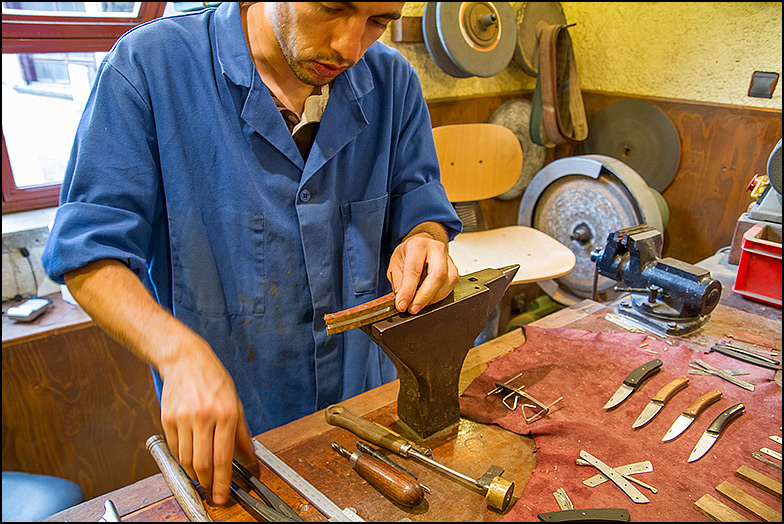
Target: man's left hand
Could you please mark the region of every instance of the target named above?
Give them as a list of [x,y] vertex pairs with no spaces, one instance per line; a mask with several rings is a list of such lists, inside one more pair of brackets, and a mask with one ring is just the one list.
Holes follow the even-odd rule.
[[426,305],[442,300],[454,289],[459,277],[457,268],[448,253],[448,237],[443,226],[434,222],[426,222],[414,228],[392,254],[387,275],[396,295],[396,307],[399,312],[407,311],[412,314],[416,314]]

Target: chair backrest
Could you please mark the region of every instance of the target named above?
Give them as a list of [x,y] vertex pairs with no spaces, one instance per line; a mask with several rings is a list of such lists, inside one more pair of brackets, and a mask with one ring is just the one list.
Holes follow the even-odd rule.
[[494,197],[510,189],[518,179],[521,172],[523,159],[522,149],[516,135],[509,129],[501,125],[488,123],[441,125],[432,129],[440,167],[442,183],[451,202],[472,202]]

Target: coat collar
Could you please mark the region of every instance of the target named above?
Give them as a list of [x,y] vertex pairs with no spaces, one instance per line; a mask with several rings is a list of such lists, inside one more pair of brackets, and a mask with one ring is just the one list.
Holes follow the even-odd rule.
[[[217,9],[215,17],[217,58],[223,74],[235,84],[250,88],[240,116],[265,139],[301,169],[305,170],[306,166],[277,109],[253,64],[244,36],[238,2],[222,3]],[[307,167],[308,174],[315,172],[334,156],[369,124],[361,107],[361,99],[374,88],[373,78],[364,57],[357,64],[339,75],[336,79],[312,149],[308,158]]]

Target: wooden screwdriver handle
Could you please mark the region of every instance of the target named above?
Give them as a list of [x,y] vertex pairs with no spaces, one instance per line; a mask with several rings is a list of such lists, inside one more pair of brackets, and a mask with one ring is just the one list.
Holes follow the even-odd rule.
[[150,437],[146,442],[146,446],[158,466],[172,493],[186,515],[190,522],[213,522],[209,514],[208,514],[198,493],[193,486],[190,478],[172,456],[166,441],[162,435],[157,434]]
[[360,438],[398,454],[405,455],[400,449],[408,442],[403,438],[384,427],[365,419],[359,417],[352,413],[341,405],[334,405],[326,408],[325,413],[326,421],[331,425],[341,427],[350,431]]
[[376,458],[356,451],[350,460],[358,474],[395,502],[407,507],[415,507],[421,502],[424,495],[424,491],[420,484],[408,475]]

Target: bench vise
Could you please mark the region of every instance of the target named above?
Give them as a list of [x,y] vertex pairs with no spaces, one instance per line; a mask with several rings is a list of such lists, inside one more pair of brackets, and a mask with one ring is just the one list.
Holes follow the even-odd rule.
[[663,242],[661,233],[653,227],[644,224],[618,230],[610,234],[605,247],[594,250],[591,254],[591,260],[595,262],[597,275],[601,275],[626,285],[626,287],[616,286],[616,290],[631,292],[630,302],[621,302],[617,308],[617,313],[644,325],[662,335],[682,335],[694,331],[707,322],[721,297],[722,285],[718,280],[711,278],[709,271],[673,258],[660,258]]

